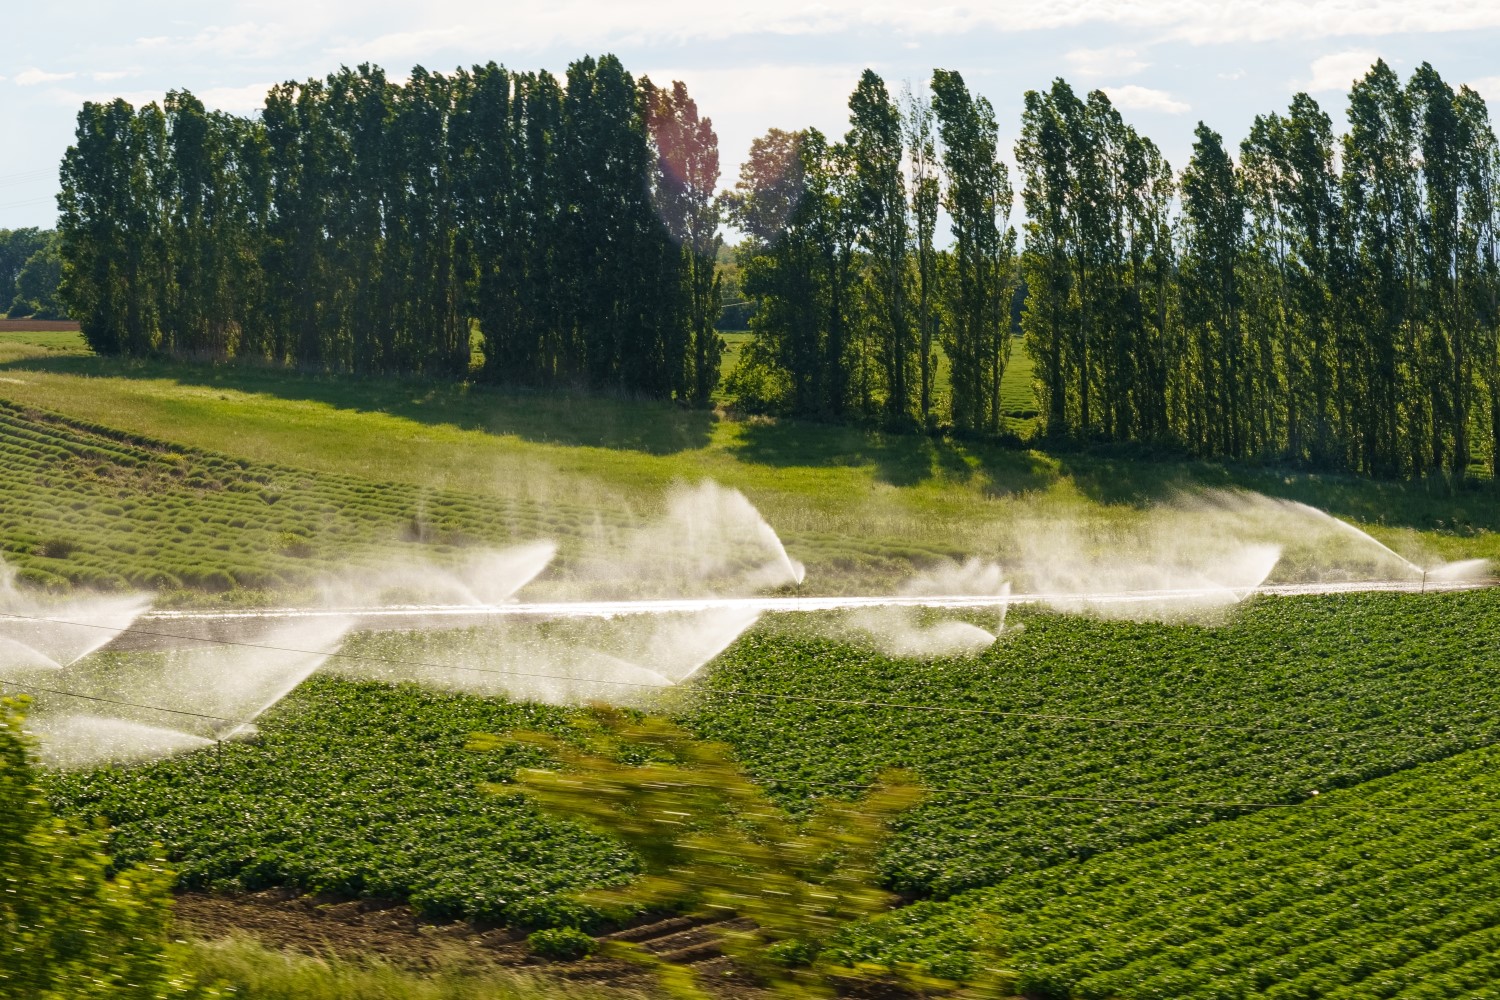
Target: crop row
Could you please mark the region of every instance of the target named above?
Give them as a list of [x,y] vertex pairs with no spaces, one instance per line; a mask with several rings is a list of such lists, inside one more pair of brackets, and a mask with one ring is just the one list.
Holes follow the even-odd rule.
[[1021,976],[1020,989],[1030,996],[1075,1000],[1170,998],[1206,1000],[1255,996],[1294,998],[1462,997],[1500,982],[1500,748],[1487,747],[1317,799],[1317,803],[1262,812],[1084,861],[1012,878],[942,903],[925,903],[847,932],[839,953],[845,961],[914,962],[950,974],[966,974],[980,945],[1000,949]]
[[[1168,802],[1300,801],[1316,790],[1349,786],[1483,744],[1496,736],[1500,705],[1492,652],[1472,637],[1500,627],[1500,593],[1475,592],[1444,595],[1364,595],[1255,601],[1224,627],[1115,622],[1041,614],[1018,615],[1026,630],[1005,636],[980,657],[921,663],[892,659],[824,635],[816,620],[766,625],[730,648],[704,680],[693,723],[702,734],[730,743],[758,778],[775,783],[786,801],[868,783],[884,767],[908,768],[935,794],[904,818],[885,865],[888,882],[905,893],[943,895],[996,882],[1012,874],[1162,836],[1236,813],[1212,806],[1056,801],[1060,797],[1164,800]],[[901,707],[916,705],[959,710],[927,712]]]
[[[1373,595],[1259,600],[1225,628],[1134,624],[1026,613],[1013,617],[1026,627],[978,657],[927,662],[890,659],[825,634],[833,623],[825,615],[768,621],[743,637],[701,675],[674,710],[694,731],[729,743],[749,770],[793,810],[823,796],[852,794],[888,767],[906,768],[929,790],[929,799],[903,816],[881,866],[886,884],[915,896],[943,896],[1240,816],[1243,810],[1201,802],[1295,802],[1474,749],[1493,740],[1500,702],[1491,653],[1464,636],[1500,632],[1500,594],[1476,592],[1444,595]],[[323,679],[292,696],[251,744],[114,774],[62,779],[60,797],[69,810],[115,822],[128,858],[160,841],[189,879],[350,889],[410,896],[442,912],[512,915],[514,900],[552,878],[574,886],[601,873],[576,859],[508,844],[492,862],[510,874],[475,867],[471,841],[484,823],[502,823],[505,807],[459,790],[473,775],[457,749],[473,728],[502,728],[520,712],[554,713],[497,700],[412,694],[406,688]],[[479,667],[502,658],[482,644],[443,652],[393,634],[359,648],[386,661],[448,661]],[[422,817],[407,833],[389,818],[396,814]],[[392,721],[388,704],[401,704],[412,725]],[[276,818],[294,802],[296,830]],[[300,721],[309,715],[326,721],[310,733]],[[544,650],[526,669],[546,673]],[[1149,801],[1060,801],[1061,797]]]
[[31,582],[59,589],[79,585],[110,589],[138,587],[160,590],[273,589],[300,583],[331,568],[370,565],[414,549],[438,560],[467,545],[575,535],[594,523],[598,513],[569,505],[494,500],[446,491],[320,475],[176,447],[0,402],[0,553]]

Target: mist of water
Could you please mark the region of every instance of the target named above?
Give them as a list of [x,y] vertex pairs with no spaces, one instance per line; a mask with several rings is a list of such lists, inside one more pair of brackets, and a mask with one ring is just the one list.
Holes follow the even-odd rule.
[[999,564],[972,558],[962,563],[947,561],[936,564],[906,582],[899,592],[905,597],[940,597],[957,596],[995,598],[996,630],[991,632],[968,621],[951,619],[931,621],[932,613],[905,606],[889,606],[861,609],[848,616],[847,623],[864,634],[884,654],[891,657],[925,659],[977,654],[990,646],[1003,631],[1011,586]]
[[150,607],[151,597],[141,594],[112,595],[87,593],[50,597],[20,588],[15,570],[0,560],[0,666],[45,667],[62,667],[78,661],[105,645]]
[[707,480],[695,486],[679,486],[669,493],[664,514],[649,522],[629,528],[607,528],[600,522],[574,561],[576,567],[562,587],[565,597],[580,598],[746,595],[780,587],[801,585],[806,568],[789,554],[775,531],[742,493]]
[[1304,517],[1329,527],[1353,540],[1359,545],[1383,554],[1388,558],[1391,565],[1399,568],[1409,575],[1419,577],[1424,573],[1423,568],[1400,554],[1365,531],[1322,510],[1300,502],[1284,500],[1275,502]]
[[47,766],[59,769],[76,769],[111,764],[138,763],[212,746],[212,739],[175,729],[156,726],[119,718],[84,714],[68,714],[27,719],[27,729],[37,736],[41,760]]
[[322,603],[330,608],[376,607],[396,605],[440,605],[497,606],[512,600],[519,591],[547,569],[556,554],[557,545],[550,541],[536,541],[502,549],[483,548],[472,550],[454,564],[444,565],[416,558],[390,562],[377,571],[368,570],[326,578],[320,585]]
[[1494,567],[1490,560],[1480,558],[1444,563],[1427,570],[1424,577],[1427,582],[1442,583],[1478,583],[1492,579],[1494,574]]
[[[246,645],[204,645],[198,648],[173,650],[164,656],[159,675],[148,680],[154,704],[227,720],[216,735],[238,735],[241,726],[258,718],[299,686],[338,651],[353,620],[346,617],[319,617],[285,620],[241,641]],[[144,678],[132,678],[132,682],[139,685]]]

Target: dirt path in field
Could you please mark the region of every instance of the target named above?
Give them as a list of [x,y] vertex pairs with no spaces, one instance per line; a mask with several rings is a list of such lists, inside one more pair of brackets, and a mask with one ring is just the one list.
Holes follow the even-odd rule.
[[[210,940],[235,935],[249,935],[269,947],[313,955],[334,955],[348,959],[371,959],[418,970],[510,968],[532,974],[556,977],[579,985],[598,985],[640,996],[661,994],[653,976],[634,965],[596,956],[577,962],[556,964],[530,955],[523,934],[499,928],[486,928],[462,922],[439,923],[422,919],[406,904],[369,900],[334,900],[276,889],[257,893],[229,896],[187,892],[177,896],[175,909],[179,931]],[[714,995],[729,1000],[761,1000],[769,996],[724,958],[715,944],[714,924],[688,918],[671,918],[637,925],[606,937],[635,942],[677,964],[692,966]]]

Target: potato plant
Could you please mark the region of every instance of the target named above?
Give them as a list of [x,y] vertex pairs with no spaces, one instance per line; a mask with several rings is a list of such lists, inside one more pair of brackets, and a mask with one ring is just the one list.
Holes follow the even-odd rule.
[[[665,708],[692,733],[726,742],[749,774],[794,813],[830,796],[855,798],[889,767],[907,770],[926,791],[923,803],[901,815],[878,867],[882,884],[913,898],[940,898],[1196,830],[1228,829],[1245,812],[1232,802],[1300,802],[1474,750],[1493,741],[1500,703],[1490,650],[1470,637],[1500,631],[1500,593],[1429,594],[1259,600],[1225,628],[1133,624],[1029,613],[1012,616],[1025,627],[979,657],[923,663],[890,659],[823,634],[831,623],[820,615],[768,620],[733,646]],[[318,676],[261,721],[259,737],[153,765],[53,778],[59,808],[116,824],[114,849],[125,858],[146,858],[159,842],[187,885],[250,888],[280,885],[407,899],[431,913],[483,917],[530,926],[591,922],[598,914],[567,901],[573,893],[627,876],[636,865],[620,847],[539,814],[518,798],[483,796],[479,783],[507,780],[522,758],[464,753],[470,733],[561,727],[561,709]],[[394,634],[379,643],[381,657],[414,659]]]

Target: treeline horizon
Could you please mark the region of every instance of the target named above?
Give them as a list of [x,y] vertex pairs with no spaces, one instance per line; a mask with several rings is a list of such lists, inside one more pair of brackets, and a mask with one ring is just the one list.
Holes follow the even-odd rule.
[[[1200,122],[1189,163],[1179,175],[1099,90],[1080,97],[1062,80],[1025,95],[1015,188],[1000,154],[995,110],[953,71],[937,70],[925,91],[895,96],[867,69],[850,97],[850,128],[841,139],[774,128],[755,141],[732,189],[720,191],[717,135],[680,82],[661,89],[608,56],[575,61],[563,79],[488,65],[443,76],[418,68],[400,85],[370,65],[272,89],[258,118],[212,112],[183,90],[137,110],[123,101],[84,105],[61,175],[62,296],[99,352],[232,359],[333,371],[404,373],[623,392],[705,406],[720,379],[718,254],[725,222],[745,236],[733,251],[754,334],[727,386],[745,409],[987,434],[1008,432],[999,387],[1011,357],[1013,302],[1034,367],[1041,433],[1054,439],[1148,443],[1208,457],[1285,461],[1376,475],[1463,477],[1472,462],[1495,463],[1500,430],[1500,282],[1495,181],[1500,156],[1482,97],[1423,64],[1404,84],[1382,60],[1352,87],[1345,135],[1307,93],[1257,118],[1233,157],[1221,136]],[[951,222],[951,244],[936,245],[940,208]],[[1025,217],[1009,220],[1016,186]]]

